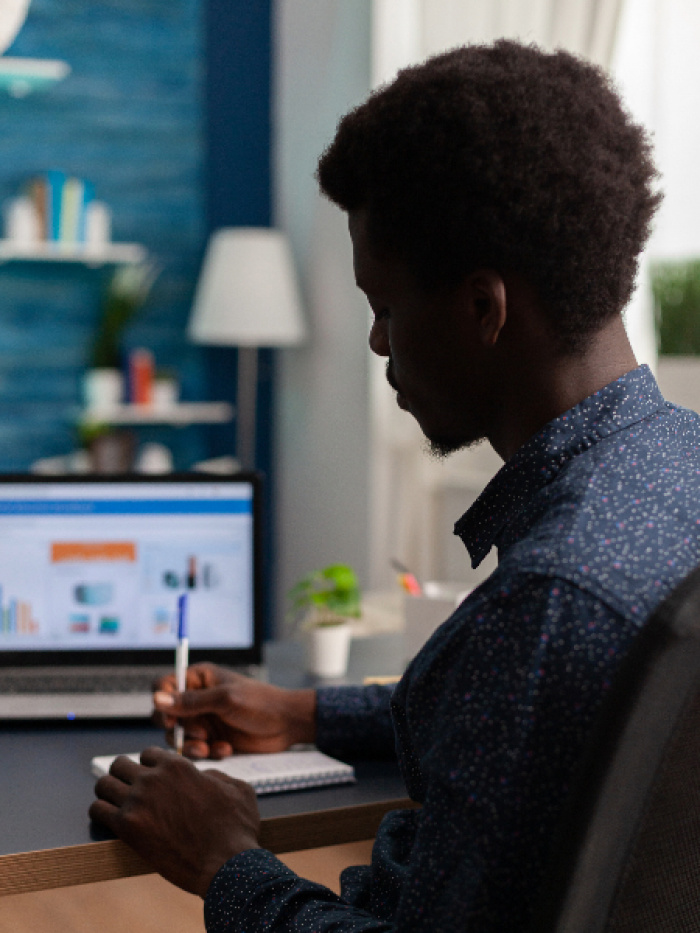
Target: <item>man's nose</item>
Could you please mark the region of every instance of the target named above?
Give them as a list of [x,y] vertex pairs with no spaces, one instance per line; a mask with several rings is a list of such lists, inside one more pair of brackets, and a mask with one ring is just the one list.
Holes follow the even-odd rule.
[[381,357],[388,357],[390,354],[390,346],[386,323],[385,319],[375,319],[372,324],[369,336],[369,345],[372,352]]

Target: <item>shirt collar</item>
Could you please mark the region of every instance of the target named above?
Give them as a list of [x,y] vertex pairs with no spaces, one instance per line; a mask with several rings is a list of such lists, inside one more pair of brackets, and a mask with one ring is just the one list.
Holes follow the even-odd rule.
[[665,401],[648,366],[643,365],[614,381],[553,420],[527,441],[491,480],[474,503],[454,526],[454,533],[461,538],[468,550],[475,568],[479,565],[510,520],[534,494],[553,480],[565,464],[603,438],[644,419],[665,406]]

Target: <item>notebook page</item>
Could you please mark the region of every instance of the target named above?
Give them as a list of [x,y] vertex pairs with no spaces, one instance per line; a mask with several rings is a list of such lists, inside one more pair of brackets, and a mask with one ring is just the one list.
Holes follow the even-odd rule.
[[[239,754],[217,761],[210,760],[193,762],[199,770],[217,769],[231,777],[244,780],[251,784],[258,794],[262,794],[334,784],[355,782],[353,767],[315,749],[265,754]],[[91,764],[93,774],[98,777],[107,773],[116,755],[93,757]],[[127,756],[135,762],[139,762],[139,753],[132,753]]]

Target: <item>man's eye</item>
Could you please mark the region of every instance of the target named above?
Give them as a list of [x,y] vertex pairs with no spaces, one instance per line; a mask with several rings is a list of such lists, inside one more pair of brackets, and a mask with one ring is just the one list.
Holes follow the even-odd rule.
[[375,321],[379,321],[385,319],[389,317],[389,308],[380,308],[378,309],[373,309]]

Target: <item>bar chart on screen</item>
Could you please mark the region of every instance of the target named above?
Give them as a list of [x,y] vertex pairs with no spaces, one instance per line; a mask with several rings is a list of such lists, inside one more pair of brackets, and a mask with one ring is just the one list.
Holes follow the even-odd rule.
[[0,586],[0,633],[8,635],[33,635],[39,633],[40,627],[34,616],[31,603],[11,597],[6,601],[2,586]]

